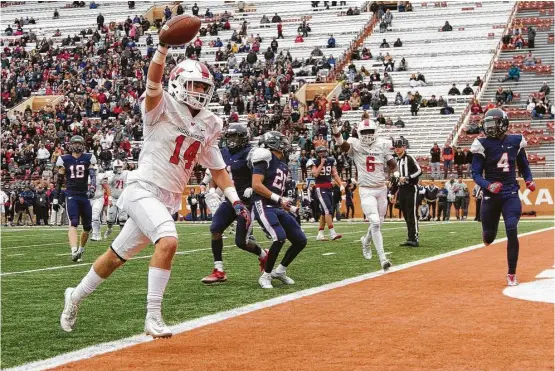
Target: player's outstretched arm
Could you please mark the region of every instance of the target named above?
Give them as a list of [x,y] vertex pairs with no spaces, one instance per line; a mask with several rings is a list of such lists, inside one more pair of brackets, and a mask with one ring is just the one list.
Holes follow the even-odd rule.
[[160,43],[150,63],[147,75],[145,106],[146,112],[152,111],[161,101],[163,92],[162,81],[165,66],[166,58],[168,51],[168,47]]
[[336,122],[334,120],[331,125],[332,132],[336,143],[340,148],[342,152],[348,152],[350,148],[350,144],[346,141],[344,140],[342,134],[341,136],[341,132],[342,126],[338,126]]

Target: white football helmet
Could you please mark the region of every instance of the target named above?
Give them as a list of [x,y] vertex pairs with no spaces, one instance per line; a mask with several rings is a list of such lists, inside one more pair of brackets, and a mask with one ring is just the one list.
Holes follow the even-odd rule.
[[[193,60],[184,60],[177,65],[172,71],[170,75],[168,91],[170,95],[180,103],[189,105],[191,108],[199,110],[205,107],[211,100],[214,90],[214,85],[213,78],[208,68],[203,63]],[[202,82],[205,86],[204,93],[195,92],[193,88],[195,82]]]
[[366,119],[359,123],[357,127],[357,131],[358,137],[361,143],[365,145],[371,145],[376,141],[377,137],[378,129],[378,125],[376,122]]
[[114,173],[119,174],[121,174],[123,170],[124,164],[121,160],[117,159],[113,162],[113,164],[112,165]]

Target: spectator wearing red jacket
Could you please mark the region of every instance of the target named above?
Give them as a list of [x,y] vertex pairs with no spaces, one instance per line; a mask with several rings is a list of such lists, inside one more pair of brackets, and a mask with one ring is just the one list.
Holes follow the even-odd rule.
[[345,100],[342,105],[341,108],[342,112],[349,111],[351,110],[351,106],[350,106],[348,101],[346,100]]
[[295,41],[295,43],[300,43],[304,42],[304,40],[301,34],[300,33],[296,36]]
[[129,140],[129,138],[125,137],[123,141],[120,144],[120,148],[124,150],[129,158],[130,154],[131,156],[131,144]]
[[476,115],[478,114],[482,114],[483,112],[483,110],[481,106],[477,100],[475,98],[471,106],[471,110],[472,114]]

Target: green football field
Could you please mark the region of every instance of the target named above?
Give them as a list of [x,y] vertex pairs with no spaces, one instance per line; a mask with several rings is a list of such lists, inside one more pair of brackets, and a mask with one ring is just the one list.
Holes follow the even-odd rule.
[[[149,247],[119,270],[81,305],[76,328],[72,333],[64,333],[59,326],[59,318],[63,305],[63,295],[66,287],[77,285],[95,258],[107,249],[111,240],[88,243],[83,263],[71,263],[67,240],[67,230],[60,228],[3,228],[1,235],[1,288],[2,320],[1,367],[5,368],[50,357],[96,344],[110,341],[141,333],[144,324],[148,262],[154,248]],[[180,243],[163,306],[164,318],[168,324],[173,324],[309,288],[379,270],[379,264],[376,255],[370,262],[362,258],[359,239],[365,233],[367,225],[360,223],[338,222],[335,230],[345,235],[341,240],[332,242],[316,242],[317,225],[309,223],[303,226],[310,242],[287,272],[297,283],[287,287],[274,280],[275,290],[261,290],[256,282],[260,276],[257,257],[233,247],[233,236],[228,234],[224,244],[224,262],[229,282],[214,286],[204,286],[199,280],[210,273],[213,267],[208,224],[179,224]],[[383,225],[385,248],[392,263],[396,265],[481,243],[481,226],[476,222],[421,223],[421,246],[417,248],[398,247],[406,238],[405,224],[392,222]],[[518,230],[522,233],[553,226],[553,220],[523,220]],[[265,248],[271,244],[257,228],[254,235]],[[502,224],[497,238],[505,236]]]

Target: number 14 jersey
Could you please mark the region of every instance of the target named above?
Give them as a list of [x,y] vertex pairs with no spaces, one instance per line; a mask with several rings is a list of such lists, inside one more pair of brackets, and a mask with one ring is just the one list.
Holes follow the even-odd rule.
[[222,128],[222,120],[210,111],[203,109],[193,118],[187,106],[179,103],[168,93],[164,91],[163,96],[157,107],[147,113],[145,109],[145,102],[140,103],[144,122],[144,140],[138,163],[138,170],[128,173],[128,183],[139,181],[148,182],[173,193],[182,193],[186,186],[193,171],[194,166],[198,162],[204,167],[211,169],[222,169],[226,166],[218,147],[218,142]]
[[353,160],[357,168],[359,185],[363,187],[369,187],[373,188],[385,186],[386,180],[385,166],[390,159],[393,159],[393,153],[391,140],[379,137],[370,145],[363,145],[358,138],[351,137],[348,140],[350,147],[348,154]]

